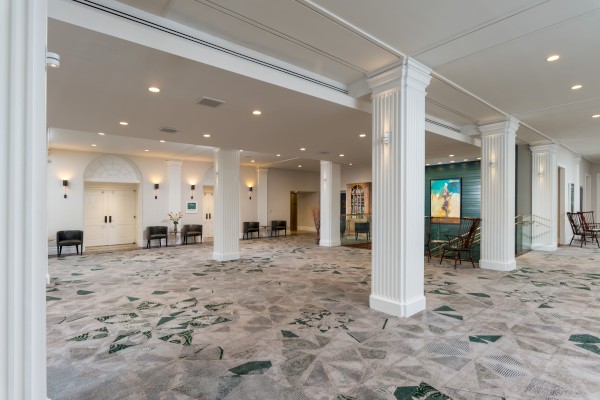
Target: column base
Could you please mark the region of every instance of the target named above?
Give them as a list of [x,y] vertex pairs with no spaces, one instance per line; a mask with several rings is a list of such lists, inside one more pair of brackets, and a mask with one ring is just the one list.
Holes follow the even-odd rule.
[[213,253],[213,259],[217,261],[227,261],[236,260],[240,258],[239,256],[239,252],[236,252],[232,253],[227,253],[223,254],[217,253]]
[[496,262],[492,261],[480,260],[479,263],[480,268],[485,269],[500,271],[510,271],[516,269],[516,262],[513,258],[513,260],[505,262]]
[[392,315],[402,317],[409,317],[417,313],[426,309],[426,298],[422,296],[412,301],[405,303],[398,302],[393,300],[371,295],[370,298],[370,308]]
[[556,251],[557,249],[557,244],[555,243],[548,245],[531,245],[531,249],[537,251]]
[[319,245],[319,246],[326,247],[337,247],[341,246],[341,241],[332,241],[320,240]]

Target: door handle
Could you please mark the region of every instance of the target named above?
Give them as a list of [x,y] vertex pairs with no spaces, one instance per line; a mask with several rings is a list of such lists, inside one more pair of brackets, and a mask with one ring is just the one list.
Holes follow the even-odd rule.
[[104,216],[104,222],[107,223],[107,216]]
[[112,216],[109,216],[109,223],[112,223]]

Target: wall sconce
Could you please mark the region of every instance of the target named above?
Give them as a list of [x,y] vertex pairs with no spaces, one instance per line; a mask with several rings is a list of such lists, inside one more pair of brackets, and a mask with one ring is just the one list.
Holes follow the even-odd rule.
[[62,183],[64,190],[64,198],[67,198],[67,194],[68,180],[63,180]]
[[253,187],[251,186],[248,188],[249,192],[249,197],[250,201],[252,199]]
[[154,184],[155,195],[155,199],[157,199],[158,192],[159,186],[159,184],[157,183]]
[[195,185],[192,184],[191,187],[191,199],[195,198],[194,197]]
[[543,177],[544,175],[544,174],[543,170],[539,170],[541,171],[537,171],[539,172],[537,173],[539,177]]
[[60,66],[60,55],[56,53],[52,52],[46,52],[46,63],[48,67],[55,68],[59,68]]
[[496,162],[494,161],[490,161],[489,164],[490,167],[494,168],[496,166]]
[[390,136],[389,132],[385,132],[381,139],[382,143],[384,144],[388,144],[390,141]]

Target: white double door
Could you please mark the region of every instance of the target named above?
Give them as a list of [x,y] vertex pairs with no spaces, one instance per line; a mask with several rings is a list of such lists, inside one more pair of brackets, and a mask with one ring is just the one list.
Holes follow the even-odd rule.
[[106,245],[127,244],[135,242],[135,228],[136,190],[129,188],[86,188],[85,193],[85,202],[84,206],[85,220],[84,237],[86,246],[99,246]]

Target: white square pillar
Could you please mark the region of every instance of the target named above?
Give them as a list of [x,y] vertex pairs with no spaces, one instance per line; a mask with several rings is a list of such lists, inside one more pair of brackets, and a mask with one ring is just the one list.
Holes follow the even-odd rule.
[[321,183],[320,192],[320,238],[319,245],[326,247],[333,247],[341,245],[340,234],[340,169],[340,165],[329,161],[320,161],[320,179]]
[[372,155],[373,190],[372,287],[370,302],[371,308],[393,315],[407,317],[425,309],[426,303],[424,292],[424,223],[425,135],[425,90],[430,81],[430,69],[407,57],[400,66],[392,68],[368,79],[369,85],[373,92],[372,99]]
[[515,189],[516,159],[515,134],[520,122],[514,118],[510,117],[505,120],[480,126],[482,149],[481,172],[481,237],[480,248],[481,252],[480,263],[481,268],[505,271],[516,269],[515,252]]
[[[2,187],[0,194],[0,329],[0,399],[38,400],[46,398],[46,317],[45,288],[47,269],[47,239],[46,214],[47,195],[46,90],[46,49],[47,5],[45,0],[1,0],[0,5],[0,24],[2,31],[0,38],[0,180]],[[49,68],[47,73],[60,73]],[[58,182],[60,177],[50,177]]]
[[215,169],[214,240],[213,259],[220,261],[234,260],[239,258],[239,238],[240,224],[239,219],[240,211],[240,154],[239,150],[231,150],[217,149],[215,153]]
[[532,226],[532,249],[536,250],[553,251],[557,249],[557,198],[558,194],[557,159],[558,144],[554,143],[531,146],[532,154],[532,211],[534,223]]
[[261,226],[264,226],[268,225],[268,168],[257,168],[258,176],[258,184],[257,182],[258,190],[257,194],[258,196],[258,220]]
[[[174,213],[174,214],[182,211],[181,195],[182,189],[182,161],[174,160],[168,160],[167,163],[168,200],[168,211]],[[172,222],[170,222],[171,226]]]

